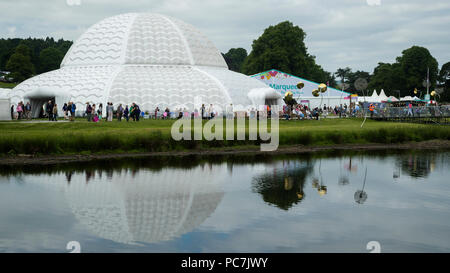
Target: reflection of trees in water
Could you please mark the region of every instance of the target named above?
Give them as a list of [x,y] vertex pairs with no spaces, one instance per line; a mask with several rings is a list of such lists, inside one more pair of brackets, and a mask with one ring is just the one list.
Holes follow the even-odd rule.
[[298,162],[283,161],[283,164],[293,165],[293,167],[289,166],[284,166],[284,168],[274,168],[272,173],[266,173],[253,179],[252,184],[252,190],[262,195],[264,201],[284,210],[288,210],[294,205],[302,201],[305,197],[304,188],[307,176],[312,172],[313,168],[309,161],[304,163],[300,166]]
[[[429,153],[414,153],[398,157],[396,161],[396,167],[401,170],[403,174],[406,174],[412,177],[417,178],[428,177],[429,174],[435,170],[438,163],[447,164],[448,167],[448,157],[443,154]],[[394,178],[399,177],[399,171],[394,170]]]

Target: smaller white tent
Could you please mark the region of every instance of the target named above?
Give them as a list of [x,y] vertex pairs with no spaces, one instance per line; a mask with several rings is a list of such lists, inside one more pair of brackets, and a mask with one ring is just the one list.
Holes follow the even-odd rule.
[[401,97],[400,101],[410,101],[415,100],[410,96],[406,96],[402,98]]
[[385,93],[383,89],[382,89],[378,97],[378,98],[380,102],[384,102],[388,100],[388,98]]
[[0,87],[0,121],[7,120],[11,120],[11,115],[10,108],[11,106],[9,96],[10,89],[1,89]]
[[393,102],[398,102],[399,101],[396,97],[392,96],[391,95],[388,99],[388,101]]

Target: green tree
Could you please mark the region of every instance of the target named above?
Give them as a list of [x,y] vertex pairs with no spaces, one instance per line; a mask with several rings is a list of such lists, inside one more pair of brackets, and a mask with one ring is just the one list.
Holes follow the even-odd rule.
[[351,92],[355,92],[359,95],[365,95],[365,90],[361,90],[361,91],[356,88],[355,83],[359,78],[364,79],[368,82],[370,82],[370,80],[371,76],[369,72],[362,71],[358,70],[359,71],[349,73],[347,77],[347,82],[349,85],[349,89]]
[[450,62],[448,62],[443,65],[442,66],[440,71],[439,74],[438,83],[439,81],[439,88],[443,91],[440,93],[440,97],[437,98],[441,100],[439,101],[450,102]]
[[320,66],[316,64],[314,56],[308,54],[304,40],[307,34],[299,27],[293,25],[290,21],[285,21],[273,26],[268,27],[258,39],[253,41],[251,52],[242,65],[242,73],[249,75],[272,69],[276,69],[297,76],[318,82],[326,82],[326,80],[333,80],[332,75],[323,70]]
[[349,77],[352,72],[351,68],[347,67],[345,68],[338,68],[336,72],[335,71],[335,76],[341,79],[341,84],[344,83],[349,83]]
[[62,60],[63,58],[61,51],[55,48],[51,47],[50,47],[41,51],[40,56],[40,62],[39,73],[42,73],[54,70],[59,68]]
[[21,44],[16,48],[15,53],[11,56],[6,65],[6,69],[11,72],[11,76],[13,77],[16,82],[21,82],[26,79],[32,76],[34,72],[34,66],[30,58],[30,49],[26,46]]
[[435,88],[438,76],[438,64],[436,60],[425,47],[414,46],[403,51],[401,56],[396,58],[396,62],[392,64],[386,63],[379,63],[375,69],[370,81],[369,86],[370,89],[385,90],[387,95],[399,96],[397,90],[400,91],[400,96],[415,95],[412,93],[415,88],[422,90],[422,95],[426,89],[423,85],[423,81],[426,79],[427,73],[427,68],[429,68],[430,74],[430,91]]
[[242,65],[244,61],[247,56],[247,51],[243,48],[232,48],[225,54],[223,54],[228,66],[230,70],[237,72],[241,72]]
[[429,68],[429,72],[431,88],[430,91],[435,88],[438,76],[438,63],[434,57],[430,54],[429,50],[423,47],[415,46],[407,49],[402,52],[402,56],[397,58],[397,63],[400,64],[404,79],[404,84],[403,91],[409,92],[409,95],[416,88],[420,89],[423,88],[423,82],[426,78],[427,74],[427,68]]

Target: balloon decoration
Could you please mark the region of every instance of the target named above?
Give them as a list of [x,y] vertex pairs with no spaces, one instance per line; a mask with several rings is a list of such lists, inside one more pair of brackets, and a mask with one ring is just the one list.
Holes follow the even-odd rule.
[[429,94],[434,97],[434,95],[435,97],[437,93],[436,92],[436,91],[433,91]]
[[325,93],[327,90],[327,85],[322,83],[322,85],[321,83],[318,87],[318,90],[323,93]]
[[293,93],[290,91],[289,91],[285,93],[285,97],[293,96]]
[[418,94],[418,91],[416,87],[414,90],[414,94]]
[[319,90],[318,89],[314,89],[312,92],[312,94],[314,97],[318,97],[319,95]]
[[299,82],[297,85],[297,88],[300,89],[304,88],[304,83],[303,82]]

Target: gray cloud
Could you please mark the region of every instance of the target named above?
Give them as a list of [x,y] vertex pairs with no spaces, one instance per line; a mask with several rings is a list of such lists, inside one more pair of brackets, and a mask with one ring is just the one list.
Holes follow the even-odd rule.
[[420,0],[381,0],[381,5],[369,5],[366,0],[284,0],[276,1],[262,0],[258,1],[238,0],[219,1],[213,0],[142,0],[132,1],[106,0],[79,0],[81,5],[67,5],[68,0],[50,0],[42,1],[20,0],[0,0],[0,37],[44,37],[49,36],[74,40],[90,26],[106,17],[128,12],[157,12],[175,17],[194,25],[206,34],[223,53],[234,47],[242,47],[250,51],[253,40],[259,37],[268,26],[287,20],[303,28],[307,34],[306,43],[310,53],[317,57],[317,62],[330,72],[340,67],[350,66],[354,70],[365,70],[371,72],[378,62],[393,62],[397,56],[401,55],[401,51],[414,45],[426,46],[441,65],[450,61],[450,53],[448,49],[450,42],[450,2],[443,0],[426,1]]

